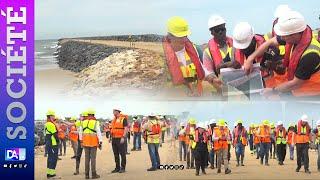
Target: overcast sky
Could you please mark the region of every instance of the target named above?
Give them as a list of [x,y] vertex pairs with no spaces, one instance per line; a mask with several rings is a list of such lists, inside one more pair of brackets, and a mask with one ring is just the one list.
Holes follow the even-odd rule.
[[320,13],[319,0],[310,0],[306,1],[296,0],[285,0],[281,1],[273,0],[264,1],[250,0],[235,1],[231,0],[153,0],[76,0],[36,0],[36,39],[55,39],[63,37],[93,36],[100,35],[129,34],[138,34],[149,33],[164,34],[166,31],[166,21],[169,17],[177,15],[185,18],[189,22],[192,33],[191,37],[195,42],[200,43],[206,42],[210,36],[207,29],[207,21],[211,14],[218,14],[224,17],[227,22],[228,33],[231,34],[236,23],[242,21],[247,21],[252,24],[258,33],[263,33],[270,31],[276,7],[280,4],[288,4],[293,9],[301,12],[305,17],[309,25],[314,28],[320,26],[318,18]]

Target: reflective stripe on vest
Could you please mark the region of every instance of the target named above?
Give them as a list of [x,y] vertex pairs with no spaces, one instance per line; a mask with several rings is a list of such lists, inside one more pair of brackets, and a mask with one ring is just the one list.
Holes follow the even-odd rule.
[[50,135],[51,141],[51,145],[53,146],[57,145],[57,141],[54,135],[56,132],[57,134],[57,128],[54,123],[50,122],[46,122],[45,127],[46,135]]
[[121,115],[120,117],[116,118],[112,121],[112,125],[111,132],[113,138],[120,138],[124,137],[124,131],[125,127],[123,126],[123,122],[125,118],[126,117]]
[[271,142],[271,138],[270,137],[271,133],[270,133],[271,131],[269,127],[265,128],[264,126],[260,126],[260,133],[259,135],[261,136],[260,141],[263,143],[267,143]]
[[243,126],[240,134],[238,128],[240,127],[236,127],[235,130],[235,134],[234,132],[235,136],[234,140],[234,144],[235,146],[238,142],[238,139],[240,139],[240,140],[242,144],[242,145],[246,146],[247,145],[246,132],[245,128]]
[[[150,130],[148,126],[147,133],[147,143],[160,143],[160,132],[156,134],[152,132],[152,126],[151,128]],[[148,122],[152,124],[150,125],[154,126],[159,124],[160,125],[158,121],[156,120],[151,120]]]
[[[223,149],[227,149],[228,147],[228,141],[226,140],[215,140],[214,143],[214,149],[216,150]],[[229,132],[227,128],[223,128],[223,130],[221,130],[218,128],[214,130],[215,136],[217,138],[221,138],[223,136],[227,137],[228,135],[229,137]]]
[[[310,79],[305,81],[298,89],[292,91],[293,95],[298,96],[309,96],[320,95],[320,71],[317,71],[317,72],[312,75],[311,75]],[[320,58],[320,43],[314,38],[313,38],[309,46],[304,52],[302,55],[301,59],[306,55],[310,53],[316,53]],[[319,65],[314,69],[318,69],[320,65],[319,63]]]
[[285,130],[284,127],[281,131],[280,133],[280,130],[277,130],[277,135],[276,144],[282,144],[280,143],[285,144],[287,143],[285,135],[287,134],[285,134]]
[[83,127],[83,138],[82,136],[83,146],[86,147],[97,147],[98,145],[98,139],[96,131],[97,124],[98,124],[97,120],[92,120],[93,119],[89,120],[84,120],[82,125]]

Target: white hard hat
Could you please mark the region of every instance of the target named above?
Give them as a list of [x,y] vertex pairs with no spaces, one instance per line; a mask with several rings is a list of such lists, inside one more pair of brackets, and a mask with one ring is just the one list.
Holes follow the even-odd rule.
[[216,119],[211,119],[210,122],[210,124],[212,124],[216,123]]
[[235,27],[233,33],[233,46],[238,49],[245,49],[249,46],[251,42],[253,37],[254,37],[254,30],[252,26],[247,22],[239,22]]
[[185,126],[185,123],[184,122],[180,122],[180,126]]
[[280,36],[284,36],[293,34],[301,32],[305,30],[307,26],[307,25],[304,18],[299,12],[295,11],[287,11],[283,16],[279,17],[278,21],[274,27],[274,30],[276,34]]
[[274,17],[277,18],[278,18],[284,15],[289,11],[291,11],[291,10],[287,4],[280,4],[282,5],[278,5],[274,13]]
[[320,120],[317,121],[317,126],[320,126]]
[[198,123],[197,127],[199,127],[205,129],[206,129],[206,127],[204,123],[205,122],[201,122],[199,123]]
[[277,123],[278,127],[279,125],[283,125],[283,122],[282,121],[278,121]]
[[302,121],[304,122],[308,122],[308,116],[305,114],[303,114],[301,118]]
[[217,15],[213,15],[209,18],[208,23],[208,29],[212,29],[211,28],[219,25],[227,23],[225,21],[221,16]]

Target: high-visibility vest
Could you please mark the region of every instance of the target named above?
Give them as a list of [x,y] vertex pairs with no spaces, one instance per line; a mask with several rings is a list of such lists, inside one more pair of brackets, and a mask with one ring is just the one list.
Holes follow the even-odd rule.
[[57,140],[55,136],[55,135],[57,132],[57,128],[55,124],[49,121],[45,123],[45,133],[47,137],[48,135],[51,140],[51,145],[54,146],[59,145],[57,144]]
[[66,138],[66,133],[65,135],[66,132],[61,128],[61,124],[60,127],[58,129],[58,135],[59,139],[63,139],[62,140]]
[[110,133],[111,131],[111,136],[114,138],[120,138],[124,137],[125,133],[124,135],[125,128],[123,124],[123,121],[127,118],[125,117],[127,116],[119,114],[121,115],[117,118],[115,117],[112,122],[111,124],[111,128],[112,126]]
[[261,127],[260,125],[260,132],[259,137],[260,135],[260,141],[263,143],[270,143],[271,141],[270,135],[271,135],[270,133],[271,131],[269,126],[266,127],[262,125]]
[[85,119],[82,124],[83,132],[82,139],[84,148],[85,147],[97,147],[99,143],[98,137],[97,136],[96,127],[100,127],[99,124],[99,122],[95,119]]
[[[197,143],[200,142],[199,135],[199,131],[197,128],[195,131],[195,137],[192,145],[192,149],[195,149]],[[203,143],[207,143],[208,139],[208,136],[205,130],[202,134],[202,141]]]
[[70,127],[69,138],[70,140],[74,142],[77,142],[78,140],[78,136],[77,129],[75,125],[73,125]]
[[276,144],[287,144],[286,137],[286,132],[285,128],[277,128],[276,131]]
[[132,131],[136,133],[139,132],[140,132],[140,126],[139,122],[134,122],[133,125]]
[[[230,134],[228,128],[224,127],[222,130],[218,127],[214,129],[214,132],[215,138],[221,138],[223,136],[227,137]],[[228,144],[227,140],[222,140],[218,139],[220,140],[214,140],[214,150],[224,149],[228,149]]]
[[246,135],[247,133],[245,128],[243,127],[242,126],[242,130],[240,134],[239,129],[237,126],[234,130],[234,134],[235,136],[233,144],[236,145],[238,143],[238,139],[240,139],[240,140],[242,144],[242,145],[246,146],[247,144],[247,140]]
[[181,134],[180,131],[184,130],[181,128],[179,132],[178,140],[180,141],[184,141],[185,143],[186,139],[186,134],[184,133]]
[[[286,44],[286,52],[284,60],[284,65],[287,66],[288,72],[288,76],[287,77],[288,81],[292,80],[293,78],[299,63],[302,58],[306,55],[310,53],[316,53],[320,58],[320,42],[316,39],[312,37],[312,31],[311,29],[308,25],[307,28],[303,31],[301,40],[300,40],[299,44],[295,46],[292,44]],[[295,96],[309,96],[320,95],[320,73],[319,71],[315,73],[314,73],[309,80],[304,81],[304,83],[297,89],[292,90],[292,94]]]
[[295,132],[293,130],[289,130],[288,133],[287,138],[287,142],[289,145],[293,145],[295,141],[294,139],[295,137]]
[[303,127],[302,125],[302,121],[300,120],[299,120],[297,128],[296,138],[295,139],[297,144],[309,143],[310,142],[310,138],[309,133],[310,129],[309,125],[307,125]]
[[256,129],[255,128],[253,132],[254,136],[254,137],[253,141],[255,145],[260,143],[260,137],[258,135],[258,130]]
[[315,144],[320,144],[320,126],[317,126],[317,131]]
[[160,143],[160,135],[161,131],[160,124],[158,121],[159,120],[149,120],[147,130],[147,143]]

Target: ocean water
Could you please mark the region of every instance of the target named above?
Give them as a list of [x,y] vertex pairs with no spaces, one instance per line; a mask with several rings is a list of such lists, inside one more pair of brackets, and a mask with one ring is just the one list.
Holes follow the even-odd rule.
[[56,40],[36,40],[35,43],[35,70],[42,70],[49,69],[53,69],[58,67],[57,62],[57,51],[60,47],[57,45],[58,41]]

